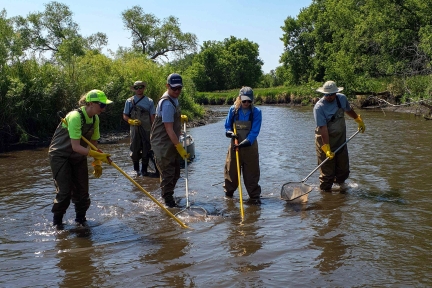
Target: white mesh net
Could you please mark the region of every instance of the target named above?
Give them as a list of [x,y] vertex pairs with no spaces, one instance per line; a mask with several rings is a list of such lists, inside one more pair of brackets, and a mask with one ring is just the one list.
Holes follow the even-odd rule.
[[283,185],[281,191],[281,198],[284,200],[288,201],[292,201],[297,199],[302,202],[306,202],[307,201],[308,193],[312,191],[312,187],[311,186],[301,182],[288,182]]

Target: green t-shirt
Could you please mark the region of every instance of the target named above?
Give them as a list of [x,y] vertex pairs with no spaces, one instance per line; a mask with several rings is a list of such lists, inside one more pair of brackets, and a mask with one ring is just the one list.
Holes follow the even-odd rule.
[[[63,127],[68,129],[69,135],[71,139],[75,139],[77,140],[81,139],[82,133],[81,120],[81,116],[79,112],[75,110],[73,110],[67,114],[65,118],[68,124],[67,126],[63,123]],[[96,115],[94,115],[95,119],[94,128],[94,132],[90,140],[97,140],[100,138],[99,123],[99,117]],[[87,114],[85,108],[85,106],[80,107],[80,108],[83,112],[86,124],[92,124],[93,122],[93,118],[90,118]]]

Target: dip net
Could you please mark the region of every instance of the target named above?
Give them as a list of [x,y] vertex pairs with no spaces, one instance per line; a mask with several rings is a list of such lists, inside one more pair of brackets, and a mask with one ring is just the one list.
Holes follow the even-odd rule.
[[308,198],[308,194],[312,191],[313,188],[309,185],[302,182],[288,182],[283,185],[281,191],[281,197],[283,200],[290,201],[306,202]]

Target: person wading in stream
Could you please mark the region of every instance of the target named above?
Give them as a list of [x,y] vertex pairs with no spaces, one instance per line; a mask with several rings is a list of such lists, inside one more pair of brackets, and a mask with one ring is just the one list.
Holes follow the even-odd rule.
[[107,105],[113,102],[108,100],[104,92],[99,90],[91,90],[87,94],[83,95],[79,101],[79,108],[68,113],[65,118],[66,123],[60,122],[53,136],[49,149],[50,164],[56,189],[56,196],[51,210],[54,215],[53,220],[53,225],[60,229],[63,225],[62,221],[71,200],[75,206],[76,217],[75,220],[78,224],[84,224],[86,221],[86,212],[90,206],[88,166],[87,165],[87,156],[95,157],[92,163],[94,170],[93,175],[98,179],[102,174],[102,162],[109,163],[108,158],[110,154],[102,153],[92,150],[87,145],[81,138],[82,136],[95,145],[100,137],[99,126],[99,119],[98,115],[104,111]]
[[[153,156],[153,151],[151,150],[150,137],[151,126],[155,118],[155,110],[154,103],[152,99],[144,95],[144,91],[146,87],[146,82],[140,81],[135,81],[134,85],[130,89],[135,92],[135,95],[126,100],[123,113],[123,118],[130,126],[130,154],[133,164],[133,168],[137,176],[141,175],[156,178],[160,176],[156,168],[156,173],[148,172],[147,170],[150,159],[154,161]],[[142,162],[142,167],[140,172],[139,165],[140,159]]]
[[180,161],[178,154],[185,160],[190,157],[179,141],[181,130],[181,112],[178,98],[180,95],[183,87],[182,78],[179,74],[173,73],[168,76],[166,85],[167,90],[162,96],[158,103],[156,110],[156,115],[155,120],[152,126],[150,139],[154,152],[157,167],[161,175],[160,179],[161,195],[168,207],[177,207],[174,197],[174,189],[180,176]]
[[343,146],[335,155],[332,151],[340,147],[346,140],[346,127],[344,115],[346,114],[354,119],[358,124],[358,129],[363,133],[365,130],[365,125],[360,116],[353,109],[350,105],[345,95],[337,92],[343,91],[343,87],[337,87],[335,81],[326,81],[324,85],[315,91],[325,94],[315,105],[313,111],[316,124],[315,135],[316,152],[318,159],[318,164],[321,164],[328,156],[329,160],[320,167],[320,174],[319,178],[321,191],[330,192],[334,182],[339,186],[341,192],[345,191],[347,187],[345,181],[349,176],[349,158],[347,145]]
[[[225,181],[224,186],[225,198],[233,198],[233,194],[239,185],[235,148],[238,147],[239,151],[240,168],[243,173],[244,184],[249,195],[248,204],[260,205],[261,188],[259,184],[260,174],[258,144],[257,138],[260,131],[262,120],[262,115],[261,110],[253,105],[254,96],[253,91],[250,87],[243,87],[240,91],[234,105],[230,107],[225,123],[226,137],[232,138],[227,153],[224,174]],[[236,130],[237,134],[234,134],[234,129],[233,125],[236,125]],[[234,144],[236,137],[239,144]]]

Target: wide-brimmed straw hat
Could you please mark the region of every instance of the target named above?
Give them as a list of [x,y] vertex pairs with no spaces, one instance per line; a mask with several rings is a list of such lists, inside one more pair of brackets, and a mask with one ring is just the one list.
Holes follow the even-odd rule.
[[321,93],[328,94],[336,93],[341,91],[345,88],[343,87],[337,87],[336,83],[333,81],[326,81],[323,86],[317,89],[316,91]]

